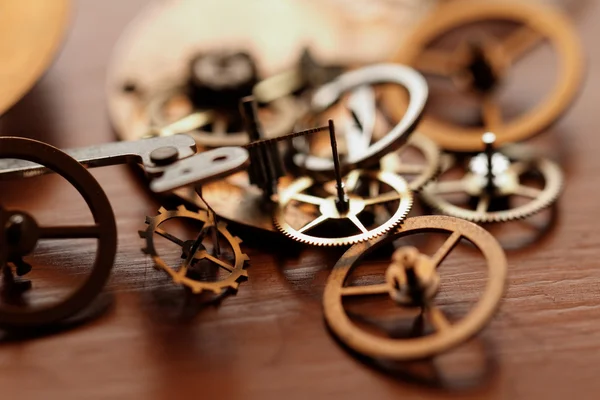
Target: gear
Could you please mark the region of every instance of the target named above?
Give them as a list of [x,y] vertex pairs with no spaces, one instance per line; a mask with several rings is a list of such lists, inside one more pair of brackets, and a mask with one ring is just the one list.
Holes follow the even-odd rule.
[[[466,167],[456,166],[462,170],[462,177],[457,180],[445,180],[444,175],[449,175],[456,165],[456,161],[453,162],[454,166],[444,172],[436,182],[432,182],[423,189],[421,193],[422,199],[431,207],[445,214],[479,223],[486,223],[503,222],[526,218],[552,205],[558,198],[561,192],[563,183],[563,174],[559,166],[553,162],[545,158],[528,159],[521,156],[508,156],[502,153],[496,152],[491,155],[492,171],[488,173],[487,156],[484,152],[472,158]],[[462,206],[450,201],[445,195],[467,194],[470,200],[468,205]],[[541,190],[523,183],[521,179],[528,176],[542,178],[544,186]],[[515,206],[511,205],[509,201],[512,196],[518,196],[530,199],[526,204]]]
[[[167,210],[161,207],[156,217],[146,217],[147,229],[139,232],[140,237],[145,240],[146,244],[142,251],[151,256],[157,269],[165,271],[176,284],[183,285],[191,290],[195,295],[205,291],[211,291],[219,295],[225,290],[230,289],[236,291],[241,281],[246,280],[248,276],[246,268],[249,257],[241,251],[240,244],[243,240],[230,234],[224,222],[218,222],[215,227],[213,219],[209,217],[208,212],[203,210],[196,212],[189,211],[184,206],[180,206],[175,210]],[[187,268],[173,269],[163,260],[157,252],[154,240],[154,233],[159,235],[182,247],[183,255],[187,250],[189,253],[188,243],[160,229],[160,225],[169,220],[178,218],[199,221],[203,223],[202,230],[216,229],[218,235],[223,237],[230,244],[234,254],[234,262],[232,266],[217,256],[212,255],[205,249],[201,247],[194,256],[195,261],[206,259],[231,273],[224,279],[213,282],[195,280],[189,276]]]
[[109,201],[101,187],[87,169],[69,155],[47,144],[29,139],[13,137],[0,137],[0,160],[11,159],[29,161],[43,166],[56,173],[72,184],[86,202],[93,216],[94,224],[62,226],[40,226],[35,218],[24,211],[3,209],[0,205],[0,271],[5,274],[4,281],[10,285],[15,284],[26,288],[30,285],[20,281],[15,281],[9,264],[14,265],[17,275],[26,274],[32,267],[23,261],[23,257],[31,254],[40,241],[49,240],[81,238],[95,239],[98,243],[92,268],[86,279],[67,297],[48,305],[40,306],[0,306],[0,328],[15,328],[49,326],[59,324],[86,310],[102,291],[111,274],[117,249],[117,231],[114,214]]
[[[144,112],[148,114],[150,128],[148,136],[162,136],[180,133],[188,133],[194,138],[198,145],[206,147],[241,146],[246,144],[250,141],[247,134],[242,128],[242,120],[237,111],[201,110],[196,110],[193,105],[188,93],[187,87],[179,87],[175,86],[155,93],[146,104]],[[265,131],[268,137],[278,137],[291,131],[298,115],[297,102],[291,97],[287,96],[275,100],[261,107],[259,113],[265,121]],[[181,108],[173,113],[178,115],[178,119],[175,123],[168,116],[170,108],[176,109]]]
[[[413,192],[418,192],[424,186],[438,175],[440,171],[440,157],[441,155],[439,147],[429,138],[417,132],[411,136],[407,144],[397,151],[382,158],[381,163],[382,170],[389,171],[402,176],[412,176],[411,180],[407,179],[409,187]],[[408,163],[404,160],[403,154],[414,151],[420,153],[425,160],[424,164]]]
[[[326,185],[317,185],[313,179],[306,177],[300,178],[293,182],[280,195],[274,215],[274,223],[278,230],[288,237],[303,243],[319,246],[343,246],[362,242],[386,233],[402,222],[412,207],[413,195],[404,179],[390,172],[380,171],[355,170],[345,177],[345,186],[348,196],[348,210],[341,213],[336,205],[337,197],[328,192]],[[348,235],[342,233],[333,237],[324,237],[314,236],[308,233],[313,229],[332,222],[348,223],[361,233]],[[368,228],[359,218],[368,207],[374,209],[387,203],[391,204],[396,202],[395,210],[389,218],[381,222],[377,221],[377,215],[373,215],[373,221]],[[370,198],[359,195],[359,189],[365,186],[370,188],[373,182],[379,187],[385,186],[389,187],[393,190]],[[319,216],[306,221],[307,217],[303,205],[318,209]],[[322,197],[306,193],[310,188],[314,191],[320,189],[326,194]],[[371,185],[365,185],[367,180]]]
[[[425,216],[408,219],[393,233],[352,247],[341,257],[332,270],[324,290],[323,305],[325,318],[332,332],[346,345],[359,353],[373,358],[405,361],[429,358],[449,350],[468,340],[482,330],[497,310],[505,290],[507,279],[507,260],[504,252],[493,236],[482,228],[469,222],[446,216]],[[463,319],[457,322],[451,322],[441,308],[434,303],[440,282],[439,270],[450,253],[463,239],[475,246],[485,258],[488,274],[485,288],[477,303]],[[361,298],[387,295],[401,308],[421,308],[422,312],[418,319],[427,318],[433,329],[432,333],[419,332],[418,336],[409,338],[387,337],[373,333],[373,326],[363,331],[363,325],[356,322],[344,307],[344,299],[354,298],[356,302]],[[414,248],[402,247],[395,252],[391,264],[381,279],[383,283],[367,285],[349,285],[352,273],[366,256],[398,239],[413,235],[430,233],[450,235],[433,255],[424,255]],[[368,266],[363,265],[363,274]]]
[[[450,2],[442,2],[432,14],[408,37],[393,61],[412,66],[427,75],[448,78],[454,81],[459,90],[467,86],[482,104],[481,113],[484,124],[480,127],[460,126],[426,114],[418,130],[431,138],[442,148],[449,151],[464,152],[480,151],[483,147],[479,139],[486,130],[494,129],[498,137],[499,145],[522,141],[543,131],[561,116],[576,97],[582,81],[584,64],[582,46],[572,25],[561,13],[551,7],[515,1],[498,1],[484,2],[473,0],[459,0]],[[548,40],[556,52],[559,64],[557,82],[550,90],[548,97],[534,108],[515,119],[503,122],[500,108],[497,103],[496,89],[502,81],[510,67],[544,39]],[[504,38],[487,36],[469,37],[453,51],[430,46],[443,36],[459,28],[483,21],[507,21],[520,24],[519,28]],[[400,96],[391,92],[387,99],[398,117],[403,109],[397,106]]]

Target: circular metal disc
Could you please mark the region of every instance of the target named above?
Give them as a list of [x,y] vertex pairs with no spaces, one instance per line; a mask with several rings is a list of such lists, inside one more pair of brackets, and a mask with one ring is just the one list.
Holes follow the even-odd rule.
[[0,0],[0,26],[2,26],[2,35],[0,35],[0,52],[4,60],[0,64],[0,113],[4,112],[19,100],[37,81],[46,70],[58,50],[69,20],[70,0]]
[[[344,4],[334,1],[264,0],[250,1],[216,0],[155,1],[134,20],[119,42],[113,56],[107,81],[107,93],[109,114],[120,139],[129,140],[143,136],[147,127],[145,123],[135,123],[139,116],[139,96],[186,82],[188,60],[200,51],[231,49],[248,51],[256,59],[260,77],[265,78],[294,67],[298,61],[303,50],[306,46],[320,63],[333,64],[357,65],[385,60],[396,46],[399,39],[410,27],[427,7],[421,2],[397,2],[369,1],[362,11],[356,9],[352,3]],[[136,93],[124,91],[123,86],[129,83],[135,84]]]

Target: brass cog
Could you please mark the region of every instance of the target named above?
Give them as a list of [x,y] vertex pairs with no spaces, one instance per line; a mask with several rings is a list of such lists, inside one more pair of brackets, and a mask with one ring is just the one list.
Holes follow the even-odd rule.
[[[495,187],[491,193],[486,186],[487,176],[485,154],[481,153],[471,159],[461,178],[456,180],[442,180],[447,171],[441,174],[438,180],[427,185],[420,193],[422,198],[428,205],[444,214],[464,219],[478,223],[489,223],[504,222],[526,218],[552,205],[558,198],[562,190],[564,178],[560,166],[546,158],[529,159],[521,157],[508,157],[503,153],[493,153],[493,182]],[[522,177],[538,173],[544,181],[544,189],[538,189],[521,183]],[[449,195],[463,193],[469,195],[472,201],[467,207],[462,207],[445,198],[444,195]],[[512,207],[507,201],[513,196],[520,196],[532,200],[523,205]],[[489,210],[499,199],[504,201],[504,209]]]
[[160,256],[156,250],[153,237],[155,233],[184,248],[186,242],[160,229],[160,225],[169,220],[177,218],[189,219],[204,222],[203,229],[214,228],[214,222],[204,210],[194,212],[187,210],[183,205],[174,210],[167,210],[161,207],[156,217],[146,217],[147,229],[139,232],[141,238],[145,240],[146,244],[142,251],[151,256],[157,269],[165,271],[175,283],[189,288],[195,295],[205,291],[211,291],[219,295],[225,290],[230,289],[236,291],[241,281],[246,280],[248,276],[246,268],[246,263],[250,258],[242,252],[240,246],[242,239],[232,236],[224,222],[218,222],[216,226],[218,234],[225,238],[233,250],[235,262],[231,265],[210,254],[203,247],[197,251],[194,257],[196,261],[207,259],[230,273],[225,279],[213,282],[195,280],[187,276],[187,269],[181,268],[176,270],[168,265]]
[[[475,336],[492,318],[497,309],[504,294],[507,281],[507,261],[503,250],[493,236],[482,228],[470,222],[446,216],[424,216],[407,219],[394,233],[352,246],[340,259],[333,268],[324,291],[323,304],[325,319],[331,330],[343,343],[357,352],[369,357],[404,361],[428,358],[448,351]],[[488,274],[485,288],[477,303],[467,315],[458,322],[450,322],[439,306],[434,303],[440,280],[437,270],[452,250],[457,246],[461,239],[465,239],[476,247],[485,258]],[[352,297],[357,297],[388,296],[400,307],[421,308],[423,317],[429,320],[435,330],[430,334],[409,338],[384,337],[362,329],[345,310],[343,300]],[[402,247],[394,253],[392,262],[382,279],[383,283],[367,285],[348,285],[350,275],[366,256],[385,245],[404,237],[424,233],[445,233],[449,235],[443,245],[431,256],[422,254],[415,248]]]
[[[551,7],[519,1],[494,1],[458,0],[439,4],[437,9],[411,34],[392,61],[409,65],[426,74],[455,80],[462,75],[471,75],[475,57],[467,51],[468,45],[461,46],[453,52],[426,48],[441,36],[464,25],[484,21],[508,21],[523,25],[505,38],[487,38],[480,45],[480,53],[490,70],[490,87],[482,87],[481,98],[484,127],[474,127],[462,126],[425,115],[418,130],[431,138],[445,150],[459,152],[471,152],[483,150],[480,136],[488,129],[494,129],[500,145],[522,141],[543,131],[554,122],[566,111],[577,95],[583,79],[584,60],[582,46],[572,25],[560,12]],[[515,119],[503,122],[501,112],[494,96],[495,89],[506,74],[507,69],[545,39],[550,42],[557,54],[559,62],[557,80],[547,98],[532,109]],[[390,95],[390,104],[398,103],[400,96]],[[397,114],[402,110],[395,108]]]
[[[304,243],[317,246],[343,246],[362,242],[386,233],[402,222],[409,212],[413,203],[413,195],[404,179],[390,172],[380,171],[355,170],[346,176],[344,184],[348,194],[349,202],[348,212],[343,213],[339,212],[336,206],[336,195],[330,195],[325,187],[316,183],[312,178],[306,177],[299,178],[290,184],[280,195],[274,214],[274,223],[278,230],[291,239]],[[344,236],[332,237],[319,237],[306,233],[327,221],[333,220],[342,221],[349,221],[361,233]],[[375,219],[369,227],[365,226],[359,217],[367,207],[375,207],[398,201],[393,214],[383,222],[379,222]],[[365,178],[371,182],[391,187],[392,191],[368,198],[360,195],[358,190],[364,182]],[[307,222],[303,220],[290,222],[288,218],[307,214],[301,209],[301,205],[308,205],[318,209],[319,216]],[[305,193],[308,189],[320,187],[326,194],[322,197]]]
[[[439,147],[429,138],[417,132],[412,135],[407,144],[398,150],[385,156],[381,160],[381,166],[382,170],[389,171],[404,177],[412,177],[411,181],[407,179],[409,187],[413,192],[418,192],[428,183],[438,175],[440,171],[440,159],[441,155]],[[403,153],[407,151],[416,151],[424,157],[425,161],[423,164],[409,163],[404,161]]]

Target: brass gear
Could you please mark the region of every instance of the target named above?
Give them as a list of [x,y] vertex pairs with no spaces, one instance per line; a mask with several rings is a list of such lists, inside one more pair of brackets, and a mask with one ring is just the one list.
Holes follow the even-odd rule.
[[[470,339],[485,327],[496,311],[504,294],[507,281],[507,260],[504,252],[493,236],[482,228],[469,222],[446,216],[424,216],[407,219],[394,233],[352,246],[340,259],[333,268],[324,291],[323,304],[325,319],[331,330],[343,343],[357,352],[369,357],[404,361],[428,358],[447,351]],[[486,286],[478,302],[464,318],[455,323],[450,323],[440,308],[434,304],[438,281],[437,270],[461,239],[465,239],[475,246],[485,258],[488,274]],[[353,271],[367,255],[398,239],[412,235],[428,233],[445,233],[450,235],[441,247],[431,256],[420,254],[415,249],[401,248],[394,256],[414,250],[421,265],[416,265],[413,271],[416,283],[425,284],[423,302],[413,303],[414,297],[408,301],[401,291],[407,280],[402,278],[402,271],[393,271],[397,266],[399,260],[395,259],[386,272],[385,283],[369,285],[348,285],[349,278]],[[407,339],[384,337],[374,334],[369,330],[364,330],[351,319],[344,307],[344,298],[378,296],[388,295],[401,307],[422,307],[423,314],[431,323],[436,331],[428,335]]]
[[[489,129],[494,129],[500,145],[521,141],[541,132],[558,119],[574,100],[582,83],[584,62],[582,46],[572,25],[560,12],[549,6],[538,5],[520,1],[495,1],[458,0],[439,4],[436,10],[407,38],[393,61],[412,66],[426,74],[455,78],[466,68],[468,62],[460,47],[455,53],[433,49],[428,51],[427,46],[454,29],[475,22],[497,20],[516,22],[524,26],[503,40],[493,39],[483,43],[483,54],[501,80],[510,65],[524,55],[543,39],[547,39],[556,51],[559,61],[557,82],[551,89],[549,96],[533,109],[513,121],[502,122],[499,108],[495,101],[493,89],[485,91],[482,101],[482,113],[485,127],[471,127],[461,126],[425,115],[419,127],[420,131],[431,138],[445,150],[459,152],[471,152],[483,150],[480,136]],[[398,103],[399,96],[389,95],[390,104]],[[402,110],[396,107],[397,114]]]
[[[501,169],[494,177],[496,188],[492,194],[486,190],[486,174],[480,170],[486,154],[482,153],[472,158],[461,179],[455,180],[442,180],[446,172],[441,174],[438,180],[427,185],[420,193],[423,200],[431,207],[445,214],[478,223],[489,223],[504,222],[526,218],[552,205],[558,198],[562,190],[564,180],[562,171],[557,164],[546,158],[528,159],[524,157],[508,157],[501,153],[494,153],[493,158],[496,166]],[[490,204],[499,197],[507,200],[512,196],[519,196],[531,199],[526,204],[512,208],[489,211]],[[475,200],[470,208],[461,207],[444,198],[443,195],[454,194],[465,193]],[[542,190],[521,183],[521,177],[529,175],[537,172],[545,182]],[[456,166],[456,158],[452,162]]]
[[227,229],[226,223],[218,222],[216,226],[218,233],[228,241],[234,253],[235,262],[232,266],[212,255],[204,249],[199,249],[194,256],[194,260],[207,259],[230,273],[226,278],[215,282],[198,281],[187,276],[187,270],[181,268],[177,270],[170,267],[160,256],[156,250],[153,237],[155,233],[160,235],[184,248],[185,242],[161,230],[160,225],[169,220],[177,218],[196,220],[204,223],[203,229],[209,228],[214,222],[209,216],[208,212],[203,210],[196,212],[189,211],[184,206],[180,206],[175,210],[167,210],[161,207],[157,216],[146,218],[147,229],[139,232],[140,237],[145,240],[146,245],[141,251],[151,256],[157,269],[165,271],[176,284],[183,285],[191,290],[195,295],[205,291],[211,291],[219,295],[225,290],[230,289],[236,291],[241,281],[246,280],[248,276],[246,266],[249,257],[241,251],[240,244],[242,240],[232,235]]
[[[274,214],[274,223],[278,230],[291,239],[304,243],[317,246],[343,246],[362,242],[386,233],[402,222],[409,212],[413,203],[413,195],[404,179],[390,172],[382,171],[355,170],[346,176],[344,180],[345,187],[348,191],[349,209],[347,213],[340,213],[336,206],[336,195],[328,195],[326,186],[317,184],[312,178],[306,177],[299,178],[293,182],[280,194]],[[329,220],[348,220],[362,233],[338,237],[318,237],[305,233]],[[367,207],[373,207],[397,201],[397,207],[390,217],[380,224],[375,219],[372,226],[366,227],[358,217]],[[383,184],[390,187],[392,191],[369,198],[356,193],[360,183],[366,178],[378,184]],[[296,221],[289,222],[288,218],[290,214],[293,216],[304,213],[297,204],[304,204],[311,205],[318,209],[320,215],[307,223],[300,221],[301,228],[293,227],[299,225]],[[327,197],[303,193],[309,189],[320,187],[325,191]],[[288,208],[293,208],[292,213],[288,214]]]
[[[397,174],[403,177],[408,176],[415,177],[407,182],[410,189],[414,192],[418,192],[428,183],[438,175],[440,171],[440,150],[434,141],[417,132],[412,135],[407,144],[398,150],[385,156],[381,160],[381,169],[387,171]],[[403,162],[402,154],[406,151],[417,150],[425,159],[425,164],[416,164]]]

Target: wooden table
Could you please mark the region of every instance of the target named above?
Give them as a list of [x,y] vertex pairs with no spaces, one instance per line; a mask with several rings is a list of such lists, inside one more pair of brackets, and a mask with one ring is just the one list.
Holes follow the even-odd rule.
[[[210,306],[184,318],[175,317],[180,294],[140,251],[141,242],[136,231],[144,228],[144,216],[155,214],[158,206],[127,166],[93,171],[111,200],[118,221],[119,249],[109,290],[115,293],[115,307],[95,321],[65,332],[24,339],[7,336],[0,343],[0,384],[3,399],[84,399],[251,398],[259,399],[354,398],[387,398],[420,399],[449,398],[531,399],[596,398],[600,385],[600,263],[598,216],[600,196],[600,139],[597,122],[600,79],[597,73],[600,3],[588,2],[586,11],[575,18],[589,56],[588,78],[573,109],[547,134],[555,149],[560,148],[568,182],[559,206],[557,226],[542,240],[522,250],[509,252],[509,287],[499,313],[485,331],[465,349],[437,361],[438,375],[429,363],[413,363],[377,368],[352,356],[334,341],[325,326],[319,301],[327,274],[340,252],[327,257],[317,251],[304,251],[299,257],[285,260],[268,246],[243,248],[251,256],[250,280],[243,284],[237,296],[226,299],[220,306]],[[104,143],[115,139],[105,112],[104,79],[111,50],[127,22],[141,9],[145,1],[81,0],[76,5],[72,28],[58,60],[36,87],[0,120],[1,134],[34,137],[62,148]],[[56,189],[51,177],[48,184],[14,186],[12,192],[1,192],[4,199],[33,211],[40,219],[51,222],[83,215],[73,193]],[[68,245],[57,254],[58,244],[43,248],[66,265],[73,265],[89,255],[82,246]],[[549,74],[542,65],[524,72],[533,77]],[[52,207],[67,211],[55,213]]]

